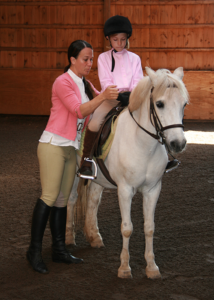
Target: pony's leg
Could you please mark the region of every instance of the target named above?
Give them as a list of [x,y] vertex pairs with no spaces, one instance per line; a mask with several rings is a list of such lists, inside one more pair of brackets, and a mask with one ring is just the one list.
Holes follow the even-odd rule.
[[133,226],[131,220],[131,203],[133,195],[133,188],[122,186],[124,187],[118,187],[118,195],[121,214],[122,220],[121,227],[121,231],[123,239],[123,246],[122,251],[120,256],[121,264],[118,270],[118,277],[123,278],[132,278],[131,269],[129,263],[129,240],[133,230]]
[[155,258],[153,250],[153,237],[155,228],[154,219],[155,210],[156,204],[157,203],[161,188],[161,182],[159,182],[154,188],[149,190],[143,191],[143,204],[144,222],[145,244],[145,259],[147,263],[146,272],[147,277],[153,279],[161,277],[161,275],[159,271],[159,269],[155,262]]
[[87,240],[89,241],[92,247],[98,247],[96,248],[104,247],[103,241],[99,231],[97,219],[97,215],[99,204],[101,200],[102,195],[103,187],[97,184],[92,181],[91,185],[88,189],[87,202],[87,207],[86,214],[84,231],[86,235]]
[[78,195],[77,192],[77,188],[79,180],[78,176],[77,178],[76,176],[74,182],[72,189],[67,205],[67,212],[66,231],[66,239],[65,241],[66,245],[74,244],[75,246],[75,240],[74,221],[74,207],[76,203]]

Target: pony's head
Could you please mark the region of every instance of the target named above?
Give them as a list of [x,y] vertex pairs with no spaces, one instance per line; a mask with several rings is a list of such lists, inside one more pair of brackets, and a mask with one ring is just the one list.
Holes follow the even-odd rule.
[[[168,148],[173,152],[180,152],[184,149],[186,144],[186,140],[183,133],[183,129],[180,127],[171,127],[171,125],[178,124],[182,124],[184,113],[184,109],[189,100],[188,92],[182,80],[184,75],[182,66],[178,68],[172,73],[168,70],[164,69],[160,69],[155,72],[151,68],[145,67],[146,71],[148,75],[141,80],[131,94],[129,108],[132,112],[138,109],[145,101],[151,105],[154,109],[157,116],[161,123],[162,127],[168,127],[164,131],[164,135]],[[149,104],[147,107],[149,108]]]

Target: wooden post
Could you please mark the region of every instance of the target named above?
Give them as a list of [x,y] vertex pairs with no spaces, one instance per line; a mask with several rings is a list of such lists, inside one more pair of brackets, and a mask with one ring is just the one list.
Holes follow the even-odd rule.
[[[111,13],[111,0],[104,0],[104,24],[109,17],[110,19]],[[105,51],[109,50],[106,47],[107,45],[108,47],[109,43],[104,36],[104,46],[103,50]]]

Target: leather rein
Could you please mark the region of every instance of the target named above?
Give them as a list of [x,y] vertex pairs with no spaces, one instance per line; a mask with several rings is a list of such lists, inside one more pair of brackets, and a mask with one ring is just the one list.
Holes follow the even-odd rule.
[[151,91],[150,102],[150,119],[151,123],[154,127],[156,131],[156,134],[154,134],[150,132],[140,125],[135,119],[131,111],[128,109],[131,116],[135,122],[138,126],[140,128],[163,145],[167,146],[166,143],[166,139],[164,133],[164,131],[169,129],[174,128],[180,127],[184,128],[184,125],[182,124],[174,124],[167,126],[163,127],[154,107],[153,98],[152,93],[153,89],[153,87]]

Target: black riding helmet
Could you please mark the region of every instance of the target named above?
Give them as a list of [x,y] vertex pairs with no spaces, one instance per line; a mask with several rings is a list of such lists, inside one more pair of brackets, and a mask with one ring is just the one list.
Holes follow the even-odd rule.
[[[107,20],[105,23],[104,28],[104,34],[106,38],[113,34],[122,33],[126,33],[127,35],[127,41],[130,36],[131,38],[132,32],[132,27],[130,22],[129,19],[123,16],[115,15]],[[115,67],[115,61],[113,55],[113,51],[116,52],[116,50],[112,50],[111,57],[112,55],[112,65],[111,72],[113,72]]]
[[120,33],[125,33],[127,34],[127,38],[131,37],[132,33],[132,26],[128,18],[121,16],[117,15],[110,18],[105,22],[104,29],[104,33],[105,37],[109,36],[113,34]]

